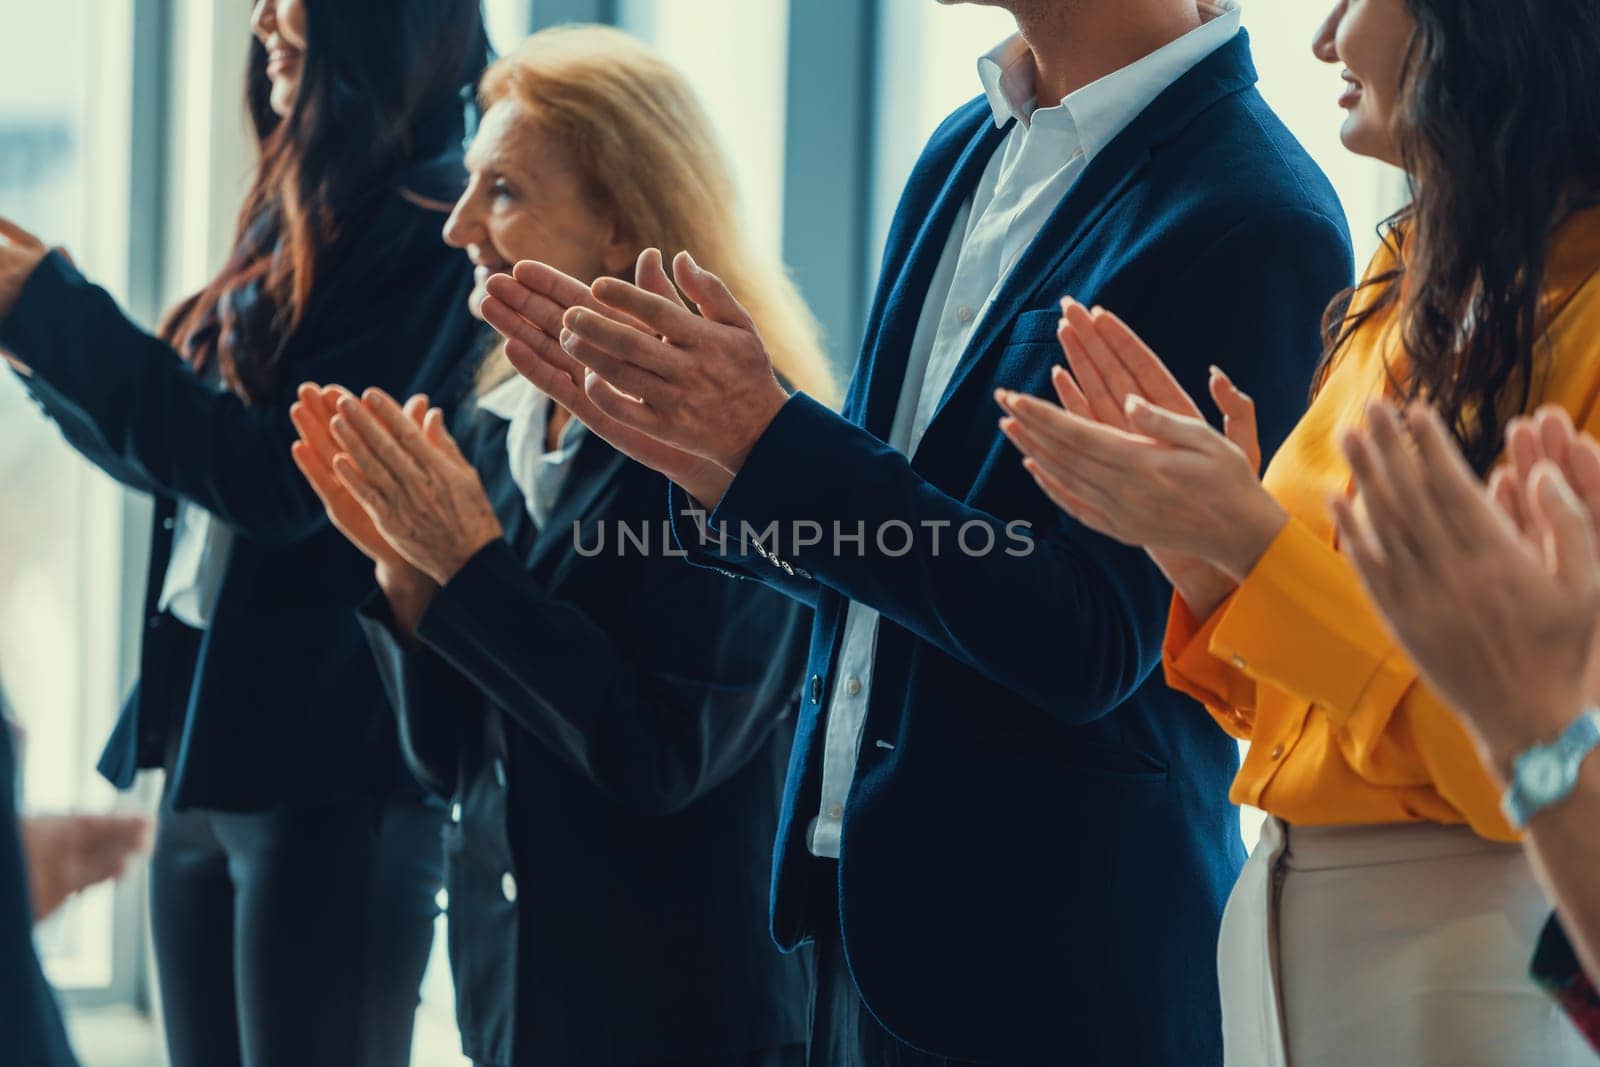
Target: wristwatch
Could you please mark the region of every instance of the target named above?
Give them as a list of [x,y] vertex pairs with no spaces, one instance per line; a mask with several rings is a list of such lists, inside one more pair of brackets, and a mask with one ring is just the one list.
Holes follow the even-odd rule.
[[1503,801],[1503,810],[1514,827],[1521,830],[1540,812],[1566,799],[1576,787],[1583,762],[1600,744],[1600,709],[1589,709],[1582,714],[1552,743],[1536,746],[1519,755],[1514,762],[1512,779]]

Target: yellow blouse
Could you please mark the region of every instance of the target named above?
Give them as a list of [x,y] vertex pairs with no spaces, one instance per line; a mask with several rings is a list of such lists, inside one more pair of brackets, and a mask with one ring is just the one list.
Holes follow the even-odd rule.
[[[1230,794],[1235,803],[1254,805],[1293,824],[1468,823],[1481,836],[1505,842],[1517,838],[1500,811],[1498,790],[1480,762],[1469,735],[1450,710],[1418,680],[1417,671],[1387,631],[1339,547],[1326,501],[1333,492],[1351,492],[1349,469],[1338,447],[1342,433],[1361,424],[1367,404],[1386,389],[1385,361],[1398,365],[1396,317],[1392,311],[1369,320],[1341,354],[1306,414],[1278,452],[1264,477],[1265,485],[1291,518],[1239,589],[1203,624],[1175,596],[1163,655],[1168,683],[1202,701],[1225,731],[1252,744]],[[1590,433],[1600,432],[1600,209],[1589,209],[1564,222],[1551,249],[1546,300],[1550,341],[1534,391],[1534,404],[1559,403]],[[1369,267],[1369,277],[1393,264],[1387,249]]]

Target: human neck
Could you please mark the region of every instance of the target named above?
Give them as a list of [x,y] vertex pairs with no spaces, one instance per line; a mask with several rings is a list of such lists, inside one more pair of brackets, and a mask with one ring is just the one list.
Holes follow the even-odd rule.
[[1022,37],[1032,51],[1037,68],[1037,107],[1054,107],[1073,92],[1148,55],[1199,27],[1203,22],[1195,0],[1091,0],[1067,3],[1057,0],[1017,0],[1013,10]]

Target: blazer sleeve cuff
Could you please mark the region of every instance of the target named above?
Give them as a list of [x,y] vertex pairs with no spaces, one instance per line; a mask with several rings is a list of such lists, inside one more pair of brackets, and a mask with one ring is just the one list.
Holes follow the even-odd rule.
[[1197,619],[1180,595],[1173,594],[1163,649],[1163,666],[1167,685],[1199,701],[1226,732],[1239,739],[1249,740],[1254,722],[1256,684],[1250,677],[1211,653],[1211,643],[1232,598],[1203,622]]
[[479,550],[450,581],[440,588],[418,621],[415,632],[419,640],[443,652],[463,641],[477,642],[476,633],[504,615],[505,588],[525,585],[528,577],[526,569],[506,540],[497,539]]
[[1415,679],[1415,672],[1372,609],[1349,562],[1298,519],[1291,518],[1218,616],[1209,644],[1211,654],[1256,681],[1268,683],[1319,706],[1338,727],[1347,727],[1358,714],[1383,720],[1368,724],[1378,730]]
[[0,347],[14,353],[32,371],[31,375],[19,375],[25,384],[45,380],[48,376],[48,357],[53,344],[63,332],[58,317],[63,310],[70,307],[72,290],[88,285],[87,281],[60,253],[52,252],[41,261],[25,281],[17,300],[8,314],[0,319]]

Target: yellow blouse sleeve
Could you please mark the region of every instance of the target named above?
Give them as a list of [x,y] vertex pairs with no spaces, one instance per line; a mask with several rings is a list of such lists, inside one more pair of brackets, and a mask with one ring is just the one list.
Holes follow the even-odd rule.
[[1516,838],[1500,811],[1498,789],[1481,763],[1467,729],[1419,680],[1416,670],[1376,613],[1349,561],[1298,519],[1291,519],[1238,590],[1212,621],[1209,653],[1252,679],[1295,695],[1332,723],[1342,754],[1355,773],[1373,784],[1392,787],[1429,786],[1462,813],[1479,834],[1504,841]]
[[1250,740],[1256,704],[1256,682],[1210,651],[1215,628],[1222,618],[1228,602],[1202,624],[1195,617],[1181,596],[1174,593],[1163,650],[1163,669],[1168,686],[1189,695],[1205,706],[1221,728],[1237,739]]

